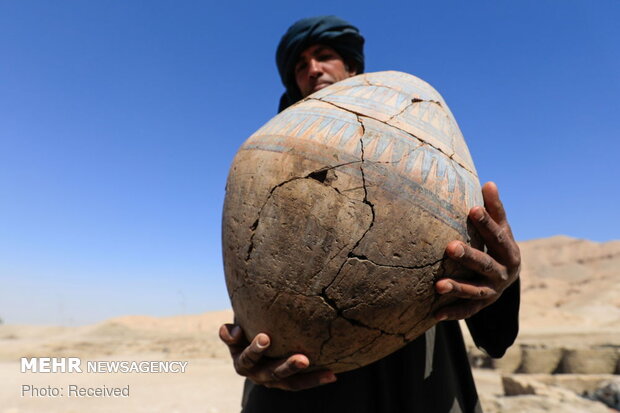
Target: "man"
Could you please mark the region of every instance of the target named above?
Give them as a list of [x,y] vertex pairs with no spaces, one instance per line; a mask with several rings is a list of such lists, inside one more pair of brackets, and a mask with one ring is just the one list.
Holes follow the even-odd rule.
[[[266,334],[260,333],[248,344],[239,326],[225,325],[220,328],[220,337],[229,346],[237,373],[247,377],[243,400],[244,412],[415,412],[464,413],[481,411],[478,400],[461,333],[457,320],[465,318],[476,345],[494,357],[501,357],[517,336],[518,326],[520,253],[509,226],[495,184],[488,183],[482,188],[485,207],[474,207],[468,217],[484,239],[488,253],[474,249],[459,241],[451,241],[446,248],[446,254],[451,259],[480,274],[473,282],[447,278],[436,281],[436,291],[440,294],[452,295],[461,299],[457,303],[439,310],[435,315],[440,322],[432,329],[400,350],[368,366],[335,376],[331,371],[304,372],[309,366],[309,359],[300,353],[283,360],[264,359],[261,354],[269,347],[270,339]],[[334,16],[302,19],[290,27],[279,44],[276,58],[279,72],[286,89],[280,101],[280,110],[329,85],[364,71],[363,38],[355,27]]]

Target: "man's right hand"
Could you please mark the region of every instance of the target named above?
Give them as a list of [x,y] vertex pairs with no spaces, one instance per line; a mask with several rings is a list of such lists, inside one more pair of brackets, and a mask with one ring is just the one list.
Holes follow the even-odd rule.
[[285,359],[272,359],[262,356],[271,343],[268,335],[259,332],[250,344],[239,326],[232,324],[225,324],[220,327],[219,334],[220,338],[229,348],[236,372],[240,375],[246,377],[255,383],[266,387],[292,391],[296,391],[310,388],[336,381],[336,375],[329,370],[314,371],[307,373],[302,372],[310,365],[309,359],[304,354],[295,354]]

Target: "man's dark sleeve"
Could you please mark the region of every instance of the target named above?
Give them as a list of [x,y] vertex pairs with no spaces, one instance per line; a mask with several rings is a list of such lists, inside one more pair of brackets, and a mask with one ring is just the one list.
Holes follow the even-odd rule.
[[507,349],[512,345],[517,336],[519,328],[520,284],[520,280],[518,277],[515,282],[505,290],[501,296],[496,302],[480,311],[466,321],[472,337],[477,347],[484,349],[491,357],[496,358],[502,357]]

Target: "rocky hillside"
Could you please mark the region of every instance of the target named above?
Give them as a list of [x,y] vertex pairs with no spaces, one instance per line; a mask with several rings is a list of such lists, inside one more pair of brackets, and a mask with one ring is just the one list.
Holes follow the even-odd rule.
[[[516,343],[501,360],[491,360],[470,345],[470,354],[473,364],[486,368],[474,370],[485,412],[491,413],[536,412],[614,412],[610,407],[620,408],[620,284],[620,241],[601,243],[561,236],[535,240],[520,243],[523,265],[521,277],[522,285],[521,331]],[[605,399],[607,404],[588,400],[584,395],[598,400]]]
[[523,301],[521,317],[524,330],[551,329],[565,328],[570,329],[616,329],[620,327],[620,241],[601,243],[561,236],[535,240],[520,243],[523,264],[522,273],[522,281]]

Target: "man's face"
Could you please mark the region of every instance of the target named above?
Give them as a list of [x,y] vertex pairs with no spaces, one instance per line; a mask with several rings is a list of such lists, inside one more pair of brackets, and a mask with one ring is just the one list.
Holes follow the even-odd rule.
[[355,70],[348,67],[339,53],[330,47],[318,44],[305,49],[300,55],[295,67],[295,79],[302,96],[305,97],[327,86],[355,75]]

